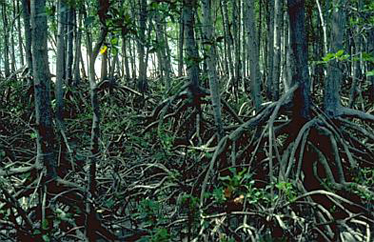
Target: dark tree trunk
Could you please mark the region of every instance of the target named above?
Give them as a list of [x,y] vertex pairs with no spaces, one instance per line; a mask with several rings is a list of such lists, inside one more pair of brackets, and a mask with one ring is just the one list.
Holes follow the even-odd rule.
[[186,48],[185,50],[186,60],[187,72],[190,82],[190,87],[193,94],[196,94],[199,90],[199,58],[198,49],[196,43],[194,29],[195,22],[194,17],[194,8],[196,4],[196,0],[183,0],[183,11],[185,30],[185,44]]
[[183,52],[184,40],[184,31],[185,33],[184,25],[185,27],[184,23],[183,10],[182,8],[182,13],[180,18],[179,29],[178,49],[178,76],[182,76],[183,74],[183,56],[184,50]]
[[147,12],[147,1],[145,0],[139,0],[140,11],[139,15],[139,29],[138,50],[139,71],[139,75],[138,86],[139,91],[143,93],[147,91],[148,87],[147,80],[147,65],[145,55],[145,48],[146,38],[145,34],[146,30]]
[[[17,19],[18,37],[18,45],[20,56],[20,62],[23,67],[25,64],[24,56],[23,41],[21,27],[21,19],[19,16]],[[19,7],[20,3],[19,0],[16,0],[17,12],[20,13],[21,13],[20,6]]]
[[251,95],[252,101],[256,111],[259,111],[261,106],[262,101],[261,94],[261,76],[259,58],[259,50],[257,41],[258,39],[256,35],[255,12],[255,7],[254,0],[248,0],[246,7],[247,8],[246,15],[246,19],[248,48],[248,56],[250,68],[250,75]]
[[204,21],[203,20],[204,32],[204,38],[205,48],[205,53],[207,56],[207,61],[209,76],[209,84],[210,88],[213,111],[215,120],[217,127],[218,141],[222,138],[224,134],[223,125],[221,114],[221,105],[217,74],[216,71],[216,44],[214,38],[214,36],[211,12],[211,0],[202,0],[203,13]]
[[[37,163],[43,165],[46,171],[46,175],[43,180],[43,184],[42,188],[44,191],[41,195],[46,194],[46,202],[45,206],[40,206],[44,215],[40,224],[42,234],[46,233],[45,229],[50,230],[53,228],[53,213],[49,205],[50,194],[53,192],[54,182],[52,182],[56,177],[56,169],[55,150],[54,146],[55,142],[55,138],[53,126],[52,115],[50,92],[50,76],[48,62],[47,36],[48,34],[47,17],[45,9],[46,0],[31,0],[32,51],[33,61],[34,93],[37,133]],[[44,225],[44,220],[48,221],[46,229]]]
[[[331,60],[328,66],[327,76],[324,89],[324,107],[325,111],[328,115],[332,117],[336,117],[340,115],[342,110],[340,100],[340,94],[341,84],[343,76],[342,69],[342,64],[337,60]],[[331,36],[331,47],[329,52],[336,53],[341,50],[344,50],[343,42],[344,40],[345,16],[345,11],[340,10],[345,6],[346,0],[334,0],[332,17]]]
[[292,50],[294,55],[295,61],[295,73],[293,73],[293,81],[299,85],[298,89],[295,93],[294,98],[294,114],[295,118],[301,118],[306,120],[310,118],[310,108],[311,104],[310,93],[310,83],[308,69],[308,52],[306,35],[305,28],[305,0],[288,0],[288,9],[290,20],[290,33]]
[[63,123],[63,86],[65,73],[64,64],[63,66],[64,61],[65,49],[66,17],[66,8],[65,4],[63,0],[58,0],[58,12],[57,16],[58,20],[57,45],[56,68],[56,84],[55,88],[56,104],[56,117],[59,122]]
[[33,72],[32,68],[33,68],[32,64],[31,45],[31,37],[30,18],[30,1],[26,0],[22,0],[22,9],[23,21],[25,37],[25,42],[26,62],[27,66],[29,69],[29,73],[32,74]]
[[[74,65],[73,75],[73,79],[74,85],[78,85],[80,82],[81,77],[80,76],[81,52],[81,42],[82,32],[81,28],[83,27],[81,23],[82,23],[82,14],[79,13],[78,16],[78,21],[74,21],[77,25],[79,22],[79,26],[80,26],[77,30],[77,27],[74,27],[75,37],[75,49],[74,62],[73,67]],[[76,14],[74,14],[75,19],[76,18]]]
[[74,17],[75,11],[70,7],[69,6],[67,13],[66,21],[67,25],[66,34],[67,32],[66,45],[66,64],[65,77],[66,83],[67,85],[71,85],[72,81],[72,76],[73,56],[73,50],[74,30],[74,25],[75,25],[74,21]]
[[2,15],[4,35],[4,51],[3,55],[4,61],[4,71],[5,77],[8,77],[10,74],[9,52],[9,30],[7,12],[6,8],[6,4],[4,1],[2,4]]
[[268,12],[267,15],[267,54],[266,59],[267,57],[266,73],[267,71],[266,80],[266,94],[269,100],[273,100],[273,84],[274,86],[273,80],[274,50],[274,1],[267,1]]

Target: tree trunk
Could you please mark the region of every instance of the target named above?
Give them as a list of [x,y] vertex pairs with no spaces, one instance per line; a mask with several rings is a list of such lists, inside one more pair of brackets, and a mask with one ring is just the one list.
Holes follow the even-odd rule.
[[256,29],[255,18],[254,0],[247,0],[247,10],[246,17],[247,15],[246,23],[247,29],[248,50],[250,69],[251,93],[251,97],[256,111],[259,111],[261,106],[262,101],[261,94],[261,75],[259,63],[259,52],[256,33],[257,33]]
[[240,24],[242,28],[242,40],[241,42],[242,46],[241,50],[242,59],[241,57],[242,67],[242,83],[244,87],[244,91],[247,91],[245,82],[246,82],[245,76],[246,78],[248,74],[247,70],[247,56],[248,56],[246,52],[247,50],[247,45],[246,26],[245,21],[246,5],[245,1],[242,1],[241,4],[241,18],[242,24]]
[[146,38],[145,34],[146,30],[147,10],[147,1],[145,0],[139,0],[140,11],[139,14],[139,29],[138,50],[139,72],[139,76],[138,85],[139,91],[143,93],[147,91],[148,87],[147,80],[147,65],[145,55],[145,48]]
[[67,22],[66,34],[67,32],[66,45],[66,61],[65,80],[67,85],[71,85],[72,83],[72,75],[73,55],[73,50],[74,30],[74,24],[75,26],[74,19],[75,10],[71,8],[73,7],[69,7],[67,13],[66,24]]
[[[342,65],[339,61],[334,59],[329,62],[328,66],[327,77],[325,82],[324,93],[324,109],[327,115],[331,117],[338,117],[341,113],[340,92],[343,75],[342,70],[341,72]],[[345,11],[343,10],[345,6],[346,0],[333,0],[333,8],[331,28],[331,46],[329,52],[336,53],[341,50],[344,50],[343,42],[344,40],[345,18]]]
[[234,88],[238,96],[240,79],[241,77],[240,72],[241,68],[240,51],[240,23],[239,25],[240,19],[240,3],[237,3],[237,1],[232,1],[233,9],[232,13],[233,23],[232,22],[233,28],[233,32],[234,52],[234,78],[233,83],[234,81]]
[[5,77],[9,77],[10,73],[9,53],[9,31],[8,20],[6,6],[5,0],[2,4],[2,14],[4,33],[4,71]]
[[96,241],[95,221],[91,221],[96,217],[96,213],[92,203],[90,200],[95,198],[96,190],[96,159],[99,153],[100,126],[100,106],[98,97],[96,80],[95,67],[95,62],[98,55],[101,47],[107,35],[108,31],[106,27],[102,26],[99,38],[96,43],[93,49],[90,57],[89,68],[90,97],[91,101],[91,105],[93,112],[91,134],[91,154],[92,156],[89,164],[88,177],[88,197],[87,212],[88,214],[86,224],[86,234],[90,242],[91,241]]
[[27,66],[29,70],[29,73],[32,74],[33,72],[32,68],[33,68],[32,60],[31,47],[31,37],[30,18],[30,7],[28,3],[28,0],[22,0],[22,9],[24,24],[25,45],[25,49],[26,59]]
[[12,22],[9,29],[10,37],[11,54],[10,52],[11,59],[11,71],[12,75],[17,69],[16,59],[15,54],[15,49],[14,32],[14,22],[16,18],[15,4],[13,0],[12,13],[13,13],[12,18]]
[[224,136],[223,125],[221,115],[221,105],[217,74],[216,71],[216,46],[215,37],[213,32],[213,28],[211,12],[211,0],[202,0],[203,15],[204,19],[203,23],[205,36],[205,50],[207,58],[207,62],[209,75],[209,83],[211,94],[212,103],[214,116],[217,127],[218,141]]
[[273,67],[273,80],[272,99],[275,101],[279,99],[280,92],[279,91],[280,76],[281,68],[281,56],[282,52],[281,47],[282,46],[281,41],[281,35],[283,28],[283,0],[275,0],[275,8],[274,13],[275,11],[274,28],[274,57],[273,62],[274,60]]
[[290,21],[290,32],[291,44],[293,53],[295,60],[295,71],[293,74],[293,82],[297,83],[299,86],[294,96],[294,108],[293,112],[294,114],[294,118],[300,118],[306,120],[310,119],[310,108],[311,104],[310,91],[310,83],[308,69],[308,52],[305,28],[305,0],[288,0],[288,9]]
[[[74,21],[77,25],[79,22],[79,28],[75,27],[74,26],[75,38],[75,49],[74,62],[73,67],[74,65],[73,78],[73,84],[77,86],[80,82],[81,77],[80,76],[80,70],[81,42],[82,32],[81,28],[83,27],[81,23],[82,23],[82,14],[79,13],[78,16],[78,21]],[[74,16],[76,19],[76,15],[74,12]]]
[[101,76],[100,80],[102,81],[106,79],[107,79],[108,75],[108,53],[109,52],[105,51],[106,52],[101,55]]
[[273,91],[274,85],[273,80],[274,48],[274,1],[267,1],[268,6],[267,21],[267,64],[266,89],[266,93],[267,97],[269,100],[273,100]]
[[65,4],[63,0],[59,0],[58,3],[58,16],[57,14],[58,22],[57,45],[56,68],[56,84],[55,88],[56,104],[56,117],[59,122],[63,123],[63,86],[65,73],[63,72],[65,71],[63,63],[64,63],[65,46],[66,20],[66,8]]
[[[374,76],[368,76],[368,80],[370,84],[369,89],[369,99],[370,103],[374,104]],[[370,31],[369,34],[367,42],[368,42],[368,46],[369,54],[371,54],[371,56],[374,56],[374,31]],[[374,63],[372,62],[368,64],[368,69],[369,71],[373,71],[374,69]]]
[[196,4],[196,0],[183,0],[183,11],[185,30],[185,42],[186,50],[185,48],[187,72],[190,82],[190,88],[194,96],[199,90],[199,58],[198,51],[195,39],[194,26],[195,21],[194,18],[194,8]]
[[184,23],[183,8],[180,19],[179,28],[178,54],[178,75],[179,77],[183,75],[183,66],[184,60],[183,62],[183,57],[184,35]]
[[227,69],[229,76],[229,81],[228,85],[230,85],[233,77],[234,75],[234,70],[232,58],[232,50],[231,48],[233,44],[231,32],[230,30],[229,15],[227,4],[227,0],[221,0],[221,6],[223,17],[224,30],[225,42],[225,48],[226,52],[225,55],[227,59],[227,65],[228,69]]
[[158,46],[158,50],[160,58],[159,63],[161,65],[162,73],[162,77],[166,84],[166,92],[170,91],[171,85],[171,80],[170,76],[171,74],[170,63],[167,57],[167,48],[165,35],[163,25],[161,21],[161,12],[160,14],[156,14],[155,18],[156,24],[156,35]]
[[122,59],[124,63],[121,65],[124,65],[125,69],[125,74],[126,78],[130,79],[131,77],[131,75],[129,65],[129,58],[127,52],[127,45],[128,41],[126,37],[124,32],[122,32],[122,54],[123,58]]
[[[17,19],[18,38],[18,45],[20,56],[20,62],[23,67],[25,64],[24,56],[23,41],[21,28],[21,19],[19,16]],[[20,3],[19,0],[17,0],[16,3],[17,9],[17,13],[21,14],[20,5],[19,7]]]
[[[49,204],[50,195],[53,191],[54,184],[52,181],[56,176],[56,169],[55,150],[54,146],[55,142],[55,137],[53,127],[50,92],[50,77],[48,61],[47,34],[48,36],[47,16],[45,10],[46,0],[31,0],[31,4],[32,48],[33,64],[35,112],[37,131],[37,164],[45,165],[43,166],[46,171],[46,175],[43,180],[42,187],[45,190],[40,199],[46,194],[47,197],[45,206],[41,206],[42,220],[40,223],[42,234],[46,234],[46,229],[50,231],[53,227],[53,213]],[[44,227],[46,223],[48,228]]]

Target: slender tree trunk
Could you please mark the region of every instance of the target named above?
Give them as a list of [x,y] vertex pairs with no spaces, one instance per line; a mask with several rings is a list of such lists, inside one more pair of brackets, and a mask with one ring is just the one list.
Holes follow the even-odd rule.
[[74,30],[74,24],[75,26],[74,19],[74,11],[75,10],[70,7],[69,6],[67,13],[66,24],[67,22],[67,27],[66,50],[66,63],[65,78],[67,86],[72,84],[72,75],[73,55],[73,50]]
[[230,78],[228,85],[231,85],[231,81],[233,80],[234,74],[234,68],[232,58],[232,48],[233,44],[231,32],[230,30],[229,15],[227,4],[227,0],[221,0],[222,2],[221,6],[222,10],[224,27],[224,31],[226,50],[226,56],[228,63],[227,62],[228,66],[229,80]]
[[205,50],[207,57],[207,61],[209,76],[209,83],[211,94],[212,103],[215,121],[217,126],[217,131],[219,141],[224,135],[223,126],[221,115],[221,105],[217,74],[216,71],[216,44],[215,37],[213,32],[213,28],[211,12],[211,0],[202,0],[203,15],[204,19],[203,23],[205,36]]
[[[82,15],[80,12],[78,15],[78,21],[73,21],[77,24],[79,24],[79,28],[75,27],[74,26],[75,38],[75,48],[74,52],[75,52],[74,58],[74,62],[73,67],[74,65],[73,78],[73,84],[77,86],[80,82],[81,77],[80,76],[81,50],[81,42],[82,32],[81,28],[84,27],[81,25],[82,21]],[[74,13],[74,18],[76,18],[76,13]]]
[[15,54],[15,48],[14,31],[14,22],[16,18],[16,13],[15,4],[14,0],[13,0],[12,13],[13,13],[12,18],[13,18],[12,23],[9,30],[10,36],[11,54],[10,52],[11,58],[11,73],[15,73],[16,69],[17,71],[17,66]]
[[224,15],[223,4],[223,0],[221,0],[219,1],[222,18],[223,38],[224,37],[223,47],[222,56],[224,64],[223,67],[224,65],[223,71],[224,69],[223,75],[225,75],[230,76],[229,71],[228,54],[228,43],[227,37],[225,20]]
[[[371,56],[374,56],[374,31],[370,31],[369,33],[367,42],[368,42],[368,51]],[[370,84],[369,89],[369,99],[370,103],[374,104],[374,76],[368,76],[368,80]],[[368,64],[368,70],[370,71],[374,70],[374,63],[372,62]]]
[[101,76],[100,80],[102,81],[108,78],[108,53],[109,52],[105,51],[106,52],[101,55]]
[[133,42],[130,41],[130,53],[129,51],[130,55],[131,63],[131,68],[132,76],[133,80],[136,80],[137,76],[137,67],[135,57],[136,53],[135,55],[135,40],[131,41]]
[[139,16],[139,29],[138,50],[139,72],[139,76],[138,85],[139,91],[143,93],[147,91],[148,87],[147,80],[147,65],[145,55],[145,50],[146,38],[145,34],[146,30],[147,12],[147,1],[145,0],[139,0],[140,11]]
[[255,17],[254,0],[247,0],[247,10],[246,15],[247,17],[246,21],[247,31],[248,49],[250,69],[251,93],[251,97],[256,111],[259,111],[261,106],[262,101],[261,94],[261,75],[259,63],[259,51],[257,41],[258,39],[256,35],[257,31],[256,30]]
[[131,76],[129,65],[129,58],[127,52],[127,46],[128,40],[127,40],[124,32],[122,32],[122,53],[123,59],[125,70],[125,75],[128,80],[129,78],[130,80]]
[[6,4],[4,1],[2,4],[2,14],[4,33],[4,71],[5,77],[9,77],[10,73],[11,69],[10,71],[9,54],[9,30],[7,12],[6,8]]
[[159,65],[160,64],[162,71],[162,76],[165,81],[166,85],[166,92],[170,90],[171,86],[171,82],[170,75],[171,72],[170,67],[170,63],[167,57],[167,47],[166,43],[167,39],[166,40],[164,31],[163,27],[163,23],[162,25],[160,14],[156,14],[155,18],[156,24],[156,36],[159,48],[158,52],[160,57]]
[[178,75],[179,77],[183,75],[183,63],[184,63],[183,59],[183,55],[184,51],[183,52],[184,40],[184,24],[183,7],[182,9],[182,13],[180,18],[179,29],[178,54]]
[[274,5],[274,1],[267,1],[268,6],[267,25],[267,67],[266,86],[266,90],[267,98],[270,100],[274,100],[273,94],[274,86],[273,80],[274,80],[273,74],[274,56]]
[[286,25],[287,39],[285,39],[285,44],[287,48],[286,57],[286,66],[285,71],[286,74],[284,82],[285,87],[285,91],[287,90],[295,84],[295,80],[293,78],[296,72],[296,62],[294,53],[292,47],[291,31],[291,27],[289,21],[289,16],[287,16],[287,22],[288,24]]
[[186,50],[185,48],[187,72],[190,82],[190,86],[191,90],[194,95],[199,92],[199,56],[195,38],[194,27],[195,20],[194,19],[194,8],[196,4],[196,0],[183,0],[183,11],[185,30],[185,42]]
[[[18,45],[20,57],[20,62],[23,67],[25,64],[24,56],[23,41],[22,34],[21,19],[19,16],[17,19],[18,41]],[[17,13],[21,14],[20,5],[19,7],[20,3],[19,0],[16,0],[16,3]]]
[[65,71],[63,63],[64,63],[65,46],[66,22],[66,8],[65,4],[63,0],[58,0],[58,12],[57,16],[58,20],[57,47],[56,66],[56,84],[55,88],[56,104],[56,117],[59,122],[63,123],[63,95],[64,71]]
[[[359,91],[358,89],[359,81],[362,77],[362,72],[361,67],[360,60],[358,60],[353,63],[353,69],[352,82],[350,92],[349,104],[349,108],[353,108],[354,105]],[[354,31],[356,32],[353,42],[354,42],[353,51],[355,56],[360,57],[362,52],[361,46],[362,42],[361,38],[360,33],[357,33],[359,31]]]
[[[327,115],[333,117],[338,117],[341,113],[340,92],[343,75],[341,70],[342,66],[338,60],[331,60],[328,65],[327,78],[324,89],[324,109]],[[332,31],[331,36],[331,45],[330,52],[335,53],[339,51],[344,49],[343,43],[344,39],[345,17],[345,13],[344,9],[346,0],[333,0],[333,8],[331,28]]]
[[22,0],[22,9],[24,24],[25,45],[25,50],[26,60],[27,66],[29,70],[29,73],[32,74],[33,72],[32,68],[33,68],[32,60],[31,47],[31,37],[30,18],[30,8],[28,0]]
[[241,28],[240,27],[240,1],[238,4],[237,1],[232,1],[233,8],[233,12],[232,16],[233,20],[233,27],[234,47],[235,58],[234,67],[234,85],[235,91],[238,95],[239,89],[239,85],[241,77],[241,76],[240,72],[242,67],[241,63],[240,46],[241,48],[240,32]]
[[88,214],[86,224],[86,231],[89,241],[96,241],[95,221],[96,217],[96,213],[92,203],[90,199],[94,199],[96,195],[96,167],[97,157],[99,153],[100,126],[100,106],[98,97],[96,80],[95,67],[95,62],[98,55],[101,47],[107,35],[108,31],[106,27],[102,26],[99,38],[96,43],[93,49],[90,57],[89,68],[89,72],[90,94],[91,104],[93,112],[92,122],[91,137],[91,154],[92,156],[89,164],[88,179],[88,197],[87,212]]
[[322,56],[325,56],[327,53],[327,48],[328,50],[327,43],[327,30],[326,25],[325,18],[323,14],[321,6],[319,2],[319,0],[316,0],[317,7],[318,9],[319,17],[322,29],[323,41],[323,52]]
[[114,84],[115,78],[115,73],[117,66],[118,58],[118,54],[116,54],[109,59],[110,60],[112,61],[110,66],[109,73],[109,79],[112,84]]
[[295,58],[295,71],[293,74],[293,81],[299,85],[298,89],[295,93],[294,98],[294,108],[293,112],[296,119],[300,118],[306,120],[310,119],[310,107],[311,103],[310,92],[310,83],[308,69],[308,51],[306,38],[305,25],[305,0],[288,0],[288,9],[290,21],[290,33],[292,50]]
[[273,80],[272,99],[275,101],[279,99],[280,92],[279,91],[280,80],[281,64],[281,56],[282,52],[281,35],[283,28],[283,0],[275,0],[275,8],[274,13],[275,11],[274,30],[274,57],[273,62],[274,60],[273,67]]
[[241,4],[241,17],[239,22],[241,23],[242,31],[241,30],[242,36],[242,42],[241,40],[242,46],[241,50],[242,59],[241,57],[242,67],[242,78],[243,76],[242,82],[244,87],[244,91],[246,91],[245,82],[245,77],[247,77],[247,56],[246,49],[247,51],[246,45],[247,47],[246,30],[245,17],[246,9],[246,5],[245,1],[242,1]]
[[[42,185],[43,191],[40,198],[42,201],[45,194],[46,196],[46,202],[45,206],[41,206],[42,221],[40,223],[40,229],[44,235],[53,228],[53,213],[49,203],[50,198],[53,191],[54,183],[53,181],[56,177],[56,169],[55,150],[54,146],[55,142],[55,137],[53,127],[50,91],[50,77],[48,61],[47,34],[48,36],[47,16],[45,10],[46,0],[31,0],[31,5],[32,46],[33,64],[35,112],[37,132],[37,163],[43,165],[46,172]],[[45,228],[45,224],[47,224],[47,228]]]

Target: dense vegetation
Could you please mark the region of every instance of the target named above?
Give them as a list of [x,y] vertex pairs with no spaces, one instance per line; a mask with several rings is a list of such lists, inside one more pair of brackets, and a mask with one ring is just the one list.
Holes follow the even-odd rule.
[[369,0],[233,0],[110,0],[57,0],[1,0],[0,62],[0,241],[374,241],[374,3]]

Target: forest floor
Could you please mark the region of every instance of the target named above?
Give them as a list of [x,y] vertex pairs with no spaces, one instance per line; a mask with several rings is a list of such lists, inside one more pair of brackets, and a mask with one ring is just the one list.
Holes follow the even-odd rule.
[[[150,82],[151,93],[144,95],[122,84],[111,86],[104,82],[99,85],[101,112],[101,150],[97,165],[97,192],[94,202],[99,227],[97,231],[103,241],[313,241],[374,241],[374,123],[351,118],[331,120],[317,106],[313,106],[313,119],[297,128],[287,107],[287,94],[278,102],[265,104],[261,112],[255,115],[248,98],[243,94],[235,101],[229,93],[223,93],[222,100],[233,100],[222,103],[226,136],[218,142],[209,95],[203,94],[199,99],[199,109],[184,89],[185,79],[173,79],[173,87],[167,99],[158,93],[164,93],[155,82]],[[20,82],[4,81],[0,87],[0,241],[13,241],[26,236],[35,236],[41,232],[33,228],[37,225],[40,182],[42,176],[41,167],[35,164],[36,148],[35,118],[32,90]],[[59,191],[52,195],[52,204],[55,217],[54,229],[49,233],[53,241],[78,241],[85,237],[85,199],[87,183],[87,162],[90,157],[90,139],[92,116],[87,83],[65,90],[65,136],[58,135],[60,141],[56,145],[59,182]]]

